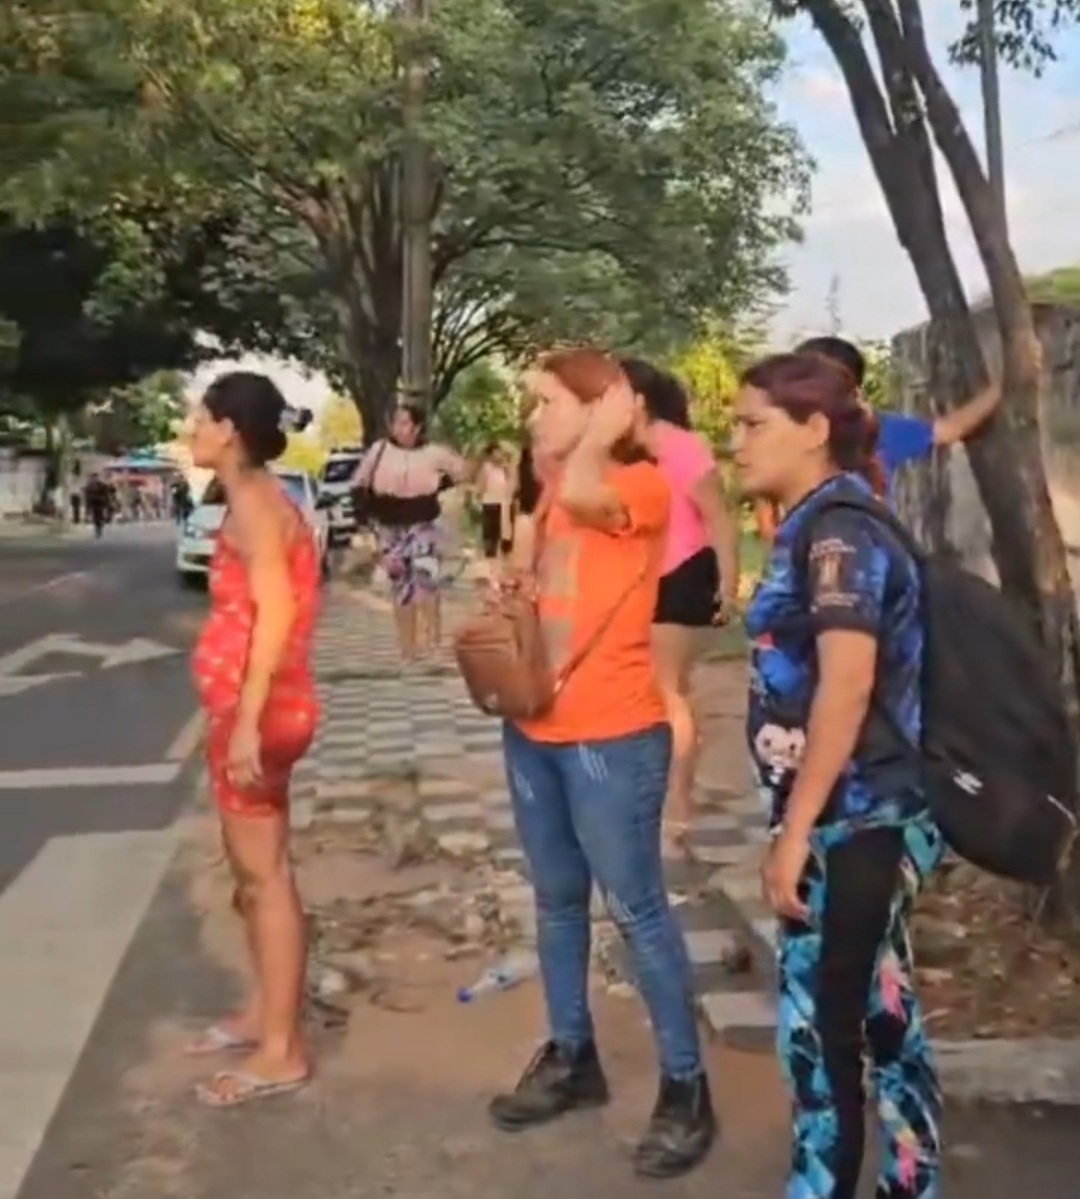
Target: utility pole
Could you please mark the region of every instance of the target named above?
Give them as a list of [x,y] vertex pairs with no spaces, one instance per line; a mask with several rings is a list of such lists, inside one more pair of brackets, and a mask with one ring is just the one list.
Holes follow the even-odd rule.
[[839,275],[835,274],[831,276],[826,299],[826,310],[829,321],[828,333],[832,336],[839,336],[842,329],[841,292],[841,281]]
[[433,297],[431,255],[431,155],[423,131],[423,110],[427,85],[428,64],[424,40],[428,15],[428,0],[404,0],[404,13],[411,44],[405,70],[404,129],[405,134],[402,162],[401,214],[403,235],[402,340],[401,400],[429,409],[432,397],[432,327]]
[[995,0],[977,0],[977,26],[980,52],[979,56],[983,105],[988,179],[998,205],[1001,217],[1007,228],[1007,209],[1004,170],[1002,120],[996,39]]

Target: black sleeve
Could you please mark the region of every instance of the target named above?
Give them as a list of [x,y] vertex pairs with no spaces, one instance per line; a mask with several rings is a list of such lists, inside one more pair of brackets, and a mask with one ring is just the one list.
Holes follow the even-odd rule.
[[807,570],[810,610],[815,630],[848,629],[876,634],[881,621],[883,604],[891,561],[888,551],[874,538],[869,518],[853,511],[826,512],[815,524],[808,550]]

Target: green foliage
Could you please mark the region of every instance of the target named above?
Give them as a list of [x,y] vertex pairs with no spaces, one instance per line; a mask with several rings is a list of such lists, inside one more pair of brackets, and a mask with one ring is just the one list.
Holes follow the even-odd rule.
[[105,400],[90,405],[83,422],[84,428],[99,450],[112,454],[153,447],[173,439],[187,410],[184,377],[176,371],[156,371],[129,386],[112,390]]
[[0,388],[31,400],[45,413],[74,412],[104,390],[127,385],[163,366],[181,366],[194,357],[193,333],[182,318],[153,303],[110,304],[95,311],[98,282],[106,278],[113,260],[107,243],[90,239],[70,223],[55,223],[35,228],[20,227],[0,218],[0,318],[5,322],[7,351],[0,359]]
[[[444,399],[459,372],[494,353],[513,359],[541,343],[572,336],[659,350],[688,335],[704,314],[751,310],[784,281],[773,252],[795,232],[791,218],[805,183],[805,165],[791,132],[778,124],[767,94],[782,65],[783,47],[764,10],[732,0],[442,0],[432,7],[430,86],[425,125],[435,158],[434,223],[436,401]],[[61,49],[48,60],[57,89],[78,72],[89,92],[76,112],[60,107],[48,141],[56,153],[29,155],[0,188],[37,212],[59,205],[116,220],[116,201],[158,201],[175,228],[214,217],[229,222],[229,256],[212,280],[217,306],[236,318],[234,336],[326,369],[355,397],[369,427],[377,427],[397,381],[401,330],[401,228],[397,217],[402,119],[399,63],[408,38],[390,8],[373,0],[81,0],[77,19],[51,27]],[[117,235],[123,247],[102,286],[103,301],[147,284],[160,291],[162,270],[144,242]]]
[[705,435],[716,451],[725,452],[731,435],[732,408],[741,372],[764,351],[761,335],[751,328],[733,330],[714,324],[668,360],[669,367],[683,383],[690,395],[691,420],[694,427]]
[[[1057,61],[1055,35],[1065,26],[1080,18],[1080,0],[995,0],[995,28],[998,51],[1004,61],[1017,68],[1040,74],[1048,64]],[[962,36],[951,49],[952,58],[960,63],[978,64],[980,58],[978,29],[976,24],[977,0],[959,0],[959,7],[971,18]]]
[[363,441],[363,428],[355,405],[346,397],[336,394],[328,396],[319,412],[316,428],[318,440],[323,449],[328,451],[341,447],[360,445]]
[[458,375],[447,398],[438,410],[433,429],[434,436],[467,454],[479,453],[490,442],[505,442],[519,439],[521,431],[521,414],[517,398],[506,378],[487,360],[472,364]]
[[1056,304],[1067,306],[1080,307],[1080,264],[1060,268],[1042,275],[1027,279],[1028,295],[1033,303]]
[[899,402],[890,344],[882,341],[870,341],[858,343],[866,362],[866,373],[863,386],[864,395],[873,408],[884,410],[894,410]]

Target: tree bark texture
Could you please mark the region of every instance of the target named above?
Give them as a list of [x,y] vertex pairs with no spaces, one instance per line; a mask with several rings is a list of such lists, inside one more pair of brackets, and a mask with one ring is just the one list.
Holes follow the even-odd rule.
[[[990,383],[967,298],[948,244],[930,142],[931,134],[956,184],[988,278],[1002,344],[1004,402],[999,416],[967,443],[969,460],[992,529],[993,555],[1004,591],[1017,601],[1050,651],[1074,716],[1080,713],[1080,628],[1063,539],[1051,503],[1039,434],[1039,353],[1031,308],[1004,221],[960,113],[936,69],[927,44],[919,0],[862,0],[881,70],[884,92],[878,83],[859,30],[837,0],[804,0],[803,6],[830,49],[845,80],[859,127],[900,241],[909,256],[931,316],[927,348],[932,394],[958,404]],[[947,512],[930,513],[926,528],[932,548],[943,549]],[[1080,874],[1075,870],[1069,889],[1074,899],[1080,895]]]
[[[1071,701],[1076,703],[1080,664],[1080,635],[1063,540],[1052,510],[1039,439],[1037,339],[1022,278],[979,160],[958,112],[928,53],[918,0],[863,0],[885,87],[883,96],[857,26],[834,0],[805,0],[804,6],[832,52],[845,79],[859,126],[900,241],[910,258],[931,316],[928,350],[933,394],[961,403],[989,382],[968,302],[948,244],[927,127],[952,173],[987,271],[1002,337],[1005,397],[1002,414],[967,445],[973,471],[993,532],[993,555],[1004,590],[1023,606],[1054,656]],[[942,548],[947,512],[933,513],[927,527],[934,548]]]

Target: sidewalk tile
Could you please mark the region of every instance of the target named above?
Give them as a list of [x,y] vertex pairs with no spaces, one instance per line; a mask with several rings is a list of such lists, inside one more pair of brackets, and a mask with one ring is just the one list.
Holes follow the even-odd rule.
[[[342,806],[342,820],[379,804],[380,785],[387,779],[407,779],[437,837],[451,845],[487,846],[488,860],[507,873],[499,884],[500,901],[529,935],[535,931],[535,912],[525,859],[517,840],[503,766],[501,722],[475,710],[455,669],[437,673],[401,672],[391,616],[385,608],[340,586],[331,586],[319,625],[315,658],[323,707],[323,719],[310,759],[297,774],[298,787],[317,810]],[[727,962],[751,933],[767,945],[775,939],[775,928],[760,905],[757,866],[766,830],[758,797],[739,789],[744,762],[721,771],[721,755],[715,752],[698,794],[701,810],[689,840],[695,863],[671,871],[668,884],[676,917],[684,932],[703,1017],[715,1029],[732,1026],[769,1027],[775,1018],[773,1002],[753,977],[730,977]],[[604,955],[624,978],[631,978],[625,947],[617,939]],[[612,931],[601,896],[594,895],[593,918],[609,931],[597,941],[610,941]],[[727,755],[741,752],[738,736],[725,727],[722,738]],[[444,624],[452,629],[455,617],[452,601]],[[451,654],[445,651],[440,660],[452,668]],[[319,818],[334,818],[328,809]]]

